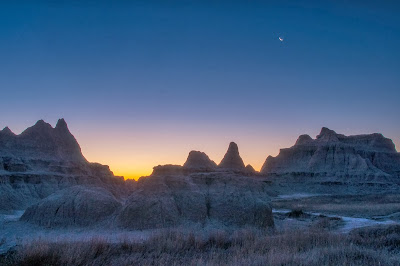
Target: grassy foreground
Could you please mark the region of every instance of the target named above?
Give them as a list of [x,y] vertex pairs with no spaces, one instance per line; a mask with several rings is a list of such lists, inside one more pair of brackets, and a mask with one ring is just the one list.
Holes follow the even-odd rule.
[[128,239],[123,239],[118,243],[111,243],[101,238],[95,238],[85,242],[76,242],[72,243],[58,242],[52,243],[38,240],[18,246],[15,250],[0,258],[0,265],[400,265],[400,226],[381,227],[361,229],[346,235],[330,233],[326,231],[318,229],[303,231],[269,232],[252,229],[243,229],[231,232],[215,230],[207,233],[193,233],[183,230],[168,230],[157,233],[145,241],[138,242]]

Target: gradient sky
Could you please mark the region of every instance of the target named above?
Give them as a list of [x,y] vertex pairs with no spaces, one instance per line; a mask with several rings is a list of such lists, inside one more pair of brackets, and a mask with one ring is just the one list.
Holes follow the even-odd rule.
[[[299,135],[306,133],[314,137],[324,125],[340,133],[353,134],[380,132],[400,146],[400,4],[392,1],[271,1],[37,1],[0,1],[0,127],[8,126],[17,134],[41,118],[54,126],[58,118],[64,117],[88,160],[110,165],[115,174],[133,177],[150,174],[153,166],[166,163],[183,164],[190,150],[202,150],[219,164],[231,140],[237,142],[243,159],[259,170],[267,155],[277,155],[280,148],[292,146]],[[284,37],[284,42],[279,41],[278,36]]]

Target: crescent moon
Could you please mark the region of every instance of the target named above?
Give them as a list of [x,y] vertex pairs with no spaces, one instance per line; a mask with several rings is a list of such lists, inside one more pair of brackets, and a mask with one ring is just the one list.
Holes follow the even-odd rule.
[[282,43],[284,40],[284,38],[283,37],[279,37],[279,39]]

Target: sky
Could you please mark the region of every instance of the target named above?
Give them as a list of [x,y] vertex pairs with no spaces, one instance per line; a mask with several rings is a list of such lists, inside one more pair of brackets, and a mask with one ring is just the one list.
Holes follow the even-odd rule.
[[230,141],[237,142],[243,161],[259,170],[268,155],[277,156],[279,149],[292,146],[300,134],[308,134],[315,138],[323,126],[347,135],[379,132],[392,139],[396,146],[400,148],[400,4],[394,1],[142,1],[0,1],[0,128],[7,126],[18,134],[41,118],[55,126],[58,118],[65,118],[72,133],[80,143],[84,156],[90,161],[109,165],[114,174],[135,178],[150,174],[153,166],[165,164],[184,164],[190,149],[206,152],[212,160],[219,163],[227,149]]

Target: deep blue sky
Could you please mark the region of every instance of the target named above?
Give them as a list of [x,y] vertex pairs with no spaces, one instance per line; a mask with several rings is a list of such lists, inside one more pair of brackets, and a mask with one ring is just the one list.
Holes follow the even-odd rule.
[[[247,159],[258,168],[268,154],[276,155],[278,149],[292,145],[299,134],[308,133],[314,137],[324,125],[341,133],[350,134],[381,132],[400,146],[400,5],[393,1],[272,1],[152,1],[41,1],[8,1],[1,1],[0,6],[0,128],[7,125],[17,133],[42,118],[54,124],[59,117],[65,117],[89,160],[108,163],[121,152],[133,164],[148,160],[149,165],[174,161],[169,158],[157,159],[156,153],[165,153],[172,147],[184,157],[191,147],[205,149],[218,163],[229,140],[236,140],[250,158],[250,152],[259,159]],[[278,36],[284,37],[284,42],[279,41]],[[118,144],[116,138],[125,144]]]

